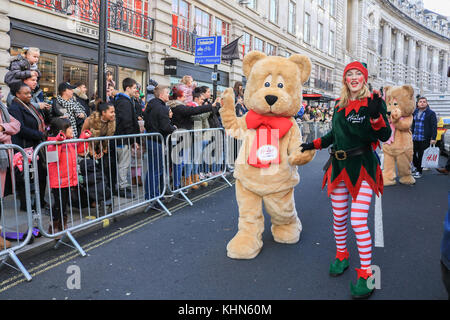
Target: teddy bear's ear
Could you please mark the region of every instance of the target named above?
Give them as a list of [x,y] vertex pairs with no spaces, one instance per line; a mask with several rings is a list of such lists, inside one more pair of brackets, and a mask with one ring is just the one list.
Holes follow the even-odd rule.
[[403,85],[402,88],[406,91],[407,91],[410,98],[413,98],[414,94],[414,90],[412,86],[410,85]]
[[392,87],[390,86],[384,86],[383,89],[384,95],[387,96],[389,91]]
[[248,78],[250,74],[252,68],[255,63],[260,60],[267,57],[265,54],[259,51],[251,51],[244,56],[243,63],[243,72],[245,77]]
[[301,73],[301,80],[303,85],[308,79],[310,75],[311,71],[311,62],[309,58],[307,56],[298,54],[292,54],[288,59],[298,65]]

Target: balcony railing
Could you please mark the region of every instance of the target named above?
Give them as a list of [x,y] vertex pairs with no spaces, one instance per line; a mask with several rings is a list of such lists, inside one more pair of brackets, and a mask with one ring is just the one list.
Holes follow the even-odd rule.
[[[153,40],[154,20],[146,15],[124,7],[122,1],[115,1],[117,2],[108,1],[108,28],[149,40]],[[86,22],[97,24],[99,23],[100,0],[22,0],[22,2],[44,9],[74,17]]]
[[197,36],[195,32],[190,32],[182,28],[177,27],[172,25],[172,47],[175,48],[193,53],[195,52],[195,40]]

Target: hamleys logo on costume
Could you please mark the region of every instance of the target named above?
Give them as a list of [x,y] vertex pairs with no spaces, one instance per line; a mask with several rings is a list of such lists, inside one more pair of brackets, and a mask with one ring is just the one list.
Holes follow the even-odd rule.
[[278,148],[272,145],[264,145],[260,147],[259,147],[256,154],[258,158],[262,161],[271,161],[277,159],[278,155]]

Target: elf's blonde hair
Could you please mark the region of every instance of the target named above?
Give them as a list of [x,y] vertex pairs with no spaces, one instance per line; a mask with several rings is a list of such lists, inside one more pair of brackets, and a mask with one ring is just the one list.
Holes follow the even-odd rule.
[[[340,97],[339,106],[344,108],[347,106],[350,99],[350,91],[344,79],[343,78],[342,84],[343,84]],[[364,82],[363,86],[359,92],[356,98],[358,100],[368,97],[370,97],[370,91],[368,87],[366,82]]]

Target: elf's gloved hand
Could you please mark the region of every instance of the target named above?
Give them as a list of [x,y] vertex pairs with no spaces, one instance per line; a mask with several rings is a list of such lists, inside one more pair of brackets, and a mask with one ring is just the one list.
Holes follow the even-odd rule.
[[301,152],[303,152],[309,150],[313,150],[315,149],[314,144],[315,143],[302,143],[301,145],[302,149]]
[[377,94],[379,93],[373,93],[373,97],[370,99],[369,100],[368,105],[368,109],[369,115],[371,119],[377,119],[380,115],[380,113],[382,109],[382,98]]

